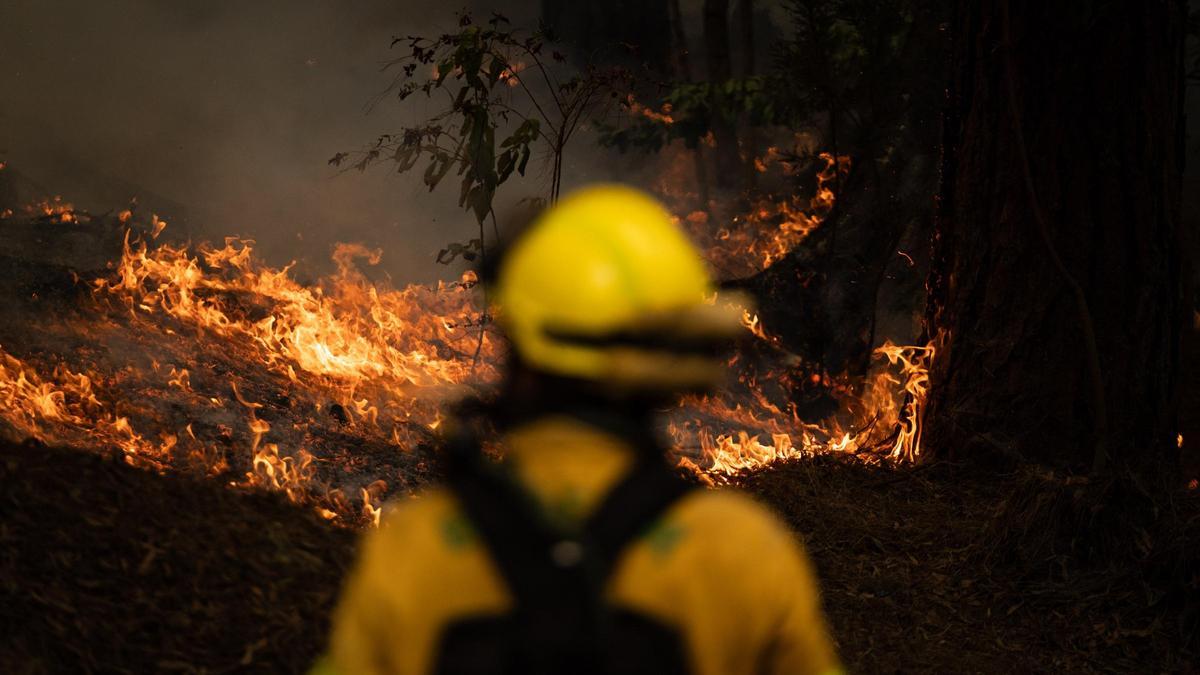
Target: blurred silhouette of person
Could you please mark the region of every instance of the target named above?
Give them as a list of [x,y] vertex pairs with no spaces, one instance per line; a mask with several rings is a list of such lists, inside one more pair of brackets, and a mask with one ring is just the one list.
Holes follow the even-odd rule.
[[[512,345],[507,374],[494,403],[464,405],[461,417],[447,427],[447,484],[394,506],[365,541],[334,618],[330,651],[313,672],[348,674],[738,674],[819,675],[842,672],[823,620],[813,572],[794,534],[763,507],[733,491],[695,489],[670,467],[654,428],[654,410],[670,405],[681,393],[707,391],[722,381],[727,349],[742,330],[740,309],[713,301],[714,287],[700,256],[662,204],[632,188],[605,184],[579,190],[545,211],[509,246],[490,279],[499,322]],[[488,428],[496,430],[503,461],[492,461],[480,448]]]

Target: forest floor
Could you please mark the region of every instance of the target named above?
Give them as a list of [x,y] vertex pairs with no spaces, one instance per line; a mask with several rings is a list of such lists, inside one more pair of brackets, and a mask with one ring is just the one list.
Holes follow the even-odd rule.
[[[94,672],[147,673],[301,672],[322,649],[330,610],[354,552],[356,533],[331,526],[275,494],[234,490],[210,481],[146,472],[94,454],[27,444],[0,447],[0,672],[14,674]],[[1065,574],[1039,579],[991,565],[976,553],[986,523],[1020,479],[942,463],[900,471],[822,459],[779,466],[742,478],[742,486],[775,508],[801,533],[818,569],[833,633],[849,670],[856,673],[1195,672],[1200,655],[1181,649],[1181,613],[1163,610],[1135,586],[1107,583],[1116,577]]]

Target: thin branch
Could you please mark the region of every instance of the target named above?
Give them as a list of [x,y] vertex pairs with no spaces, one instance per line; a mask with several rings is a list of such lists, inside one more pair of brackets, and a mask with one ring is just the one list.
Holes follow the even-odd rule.
[[547,69],[535,52],[529,47],[522,44],[518,43],[521,48],[532,58],[546,83],[550,94],[555,101],[557,106],[561,109],[563,105],[557,94],[557,83],[551,81],[551,77]]
[[[525,83],[522,78],[516,77],[517,84],[525,91],[527,96],[538,112],[548,127],[557,134],[557,129],[555,129],[553,123],[540,104],[537,98]],[[557,98],[555,97],[556,104],[558,104]]]
[[493,227],[493,231],[494,235],[497,245],[499,245],[500,235],[497,220],[494,209],[489,209]]
[[[492,103],[504,111],[513,113],[524,121],[529,121],[535,119],[524,114],[517,109],[509,105],[498,100],[497,100]],[[539,124],[538,133],[547,143],[553,143],[553,139]]]
[[[482,284],[482,305],[480,317],[479,335],[472,359],[471,374],[475,374],[479,361],[486,330],[488,306],[488,284]],[[479,219],[480,257],[481,267],[487,269],[487,252],[485,238],[484,221]],[[489,208],[493,223],[495,229],[495,219],[494,208]]]

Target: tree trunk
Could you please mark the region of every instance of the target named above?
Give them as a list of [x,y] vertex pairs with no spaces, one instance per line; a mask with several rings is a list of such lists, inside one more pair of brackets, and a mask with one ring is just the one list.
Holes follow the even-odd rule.
[[[669,0],[668,6],[671,29],[671,43],[672,63],[675,79],[681,82],[693,82],[693,77],[689,48],[682,11],[680,5],[680,0]],[[710,197],[708,171],[702,143],[691,150],[699,199],[705,211],[710,210]]]
[[[717,88],[732,78],[729,26],[729,0],[705,0],[703,10],[703,27],[708,80]],[[716,171],[714,176],[719,187],[735,187],[739,176],[738,167],[739,162],[738,143],[733,121],[719,112],[726,106],[721,94],[715,93],[712,101],[713,113],[711,119],[711,126],[715,144]]]
[[[755,12],[754,0],[739,0],[735,12],[741,48],[743,52],[742,65],[742,77],[751,78],[757,74],[756,53],[757,46],[754,32]],[[755,160],[759,152],[760,141],[758,130],[753,124],[748,115],[744,114],[738,124],[743,128],[742,140],[745,159],[741,163],[744,187],[754,189],[757,179],[757,171],[755,167]]]
[[1183,51],[1186,10],[1181,0],[1081,0],[1077,2],[958,0],[951,74],[944,124],[943,168],[929,287],[927,325],[938,346],[925,420],[927,446],[952,455],[984,451],[1081,470],[1092,466],[1099,448],[1116,466],[1138,470],[1168,468],[1178,459],[1175,445],[1179,352],[1186,311],[1182,300],[1180,199],[1183,149]]

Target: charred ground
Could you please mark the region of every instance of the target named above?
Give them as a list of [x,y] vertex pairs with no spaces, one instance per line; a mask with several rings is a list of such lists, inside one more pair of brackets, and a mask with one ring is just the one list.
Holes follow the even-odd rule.
[[[126,466],[118,457],[30,443],[4,446],[0,474],[4,526],[0,530],[0,631],[0,662],[14,673],[101,672],[301,672],[321,650],[335,599],[354,553],[355,532],[327,523],[276,494],[230,489],[211,481],[145,471]],[[1069,563],[1050,571],[989,561],[985,537],[993,517],[1032,478],[945,464],[895,471],[830,459],[788,464],[741,477],[738,482],[782,515],[805,541],[819,571],[826,607],[841,654],[852,672],[1193,672],[1198,653],[1183,640],[1197,620],[1130,569],[1081,570]]]

